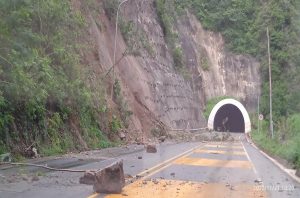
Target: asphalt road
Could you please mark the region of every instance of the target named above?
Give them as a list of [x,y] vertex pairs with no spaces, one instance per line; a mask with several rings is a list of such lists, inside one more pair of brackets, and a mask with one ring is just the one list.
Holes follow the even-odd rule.
[[[278,197],[282,198],[287,197],[300,197],[300,184],[295,181],[291,178],[283,171],[251,145],[245,141],[240,140],[235,142],[209,142],[205,143],[197,142],[193,142],[174,144],[163,144],[158,146],[158,153],[147,153],[139,147],[130,149],[126,152],[122,152],[118,154],[112,155],[117,150],[112,150],[111,152],[90,154],[85,158],[79,160],[81,165],[72,168],[85,170],[102,168],[119,159],[123,159],[124,163],[124,173],[134,177],[137,175],[144,176],[140,179],[134,180],[129,179],[121,194],[114,194],[110,195],[93,193],[92,186],[81,185],[78,181],[82,173],[50,172],[44,173],[40,176],[38,181],[31,181],[30,177],[24,177],[16,181],[9,183],[5,180],[0,183],[0,197],[7,198],[18,197],[22,198],[41,197],[45,198],[60,197],[87,197],[91,198],[102,197],[108,198],[129,197],[135,197],[150,198],[159,197],[163,198],[180,197],[208,197],[212,198],[217,197],[231,197],[235,198],[260,197]],[[4,171],[0,171],[0,178],[10,177],[12,172],[19,173],[23,171],[23,177],[27,170],[8,169]],[[142,156],[142,160],[137,158]],[[71,161],[77,158],[73,157]],[[121,148],[118,150],[125,150]]]

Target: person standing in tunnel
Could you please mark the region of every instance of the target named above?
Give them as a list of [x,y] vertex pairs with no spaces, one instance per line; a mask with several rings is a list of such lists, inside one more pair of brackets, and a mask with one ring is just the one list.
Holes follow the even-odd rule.
[[228,117],[225,117],[222,121],[223,132],[227,131],[226,123],[228,122]]

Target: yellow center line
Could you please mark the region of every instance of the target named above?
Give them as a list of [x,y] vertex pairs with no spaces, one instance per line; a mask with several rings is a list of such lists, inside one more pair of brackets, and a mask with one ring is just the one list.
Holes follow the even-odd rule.
[[175,164],[184,165],[200,166],[213,167],[233,168],[241,168],[250,169],[252,168],[252,164],[248,161],[230,160],[224,160],[210,159],[198,158],[194,158],[184,157],[186,158],[181,158],[177,160],[174,162]]
[[225,145],[216,145],[208,144],[203,147],[209,147],[222,148],[226,148],[239,149],[243,150],[243,147],[241,146]]
[[160,163],[153,167],[149,169],[143,171],[138,174],[139,176],[143,176],[143,177],[147,176],[147,177],[154,174],[159,171],[165,168],[169,165],[174,161],[179,158],[187,156],[194,152],[195,150],[202,146],[203,145],[198,145],[189,150],[184,152],[169,159],[161,163]]
[[[185,165],[202,166],[222,167],[231,168],[240,168],[251,169],[252,165],[249,161],[229,160],[206,159],[200,158],[189,158],[188,156],[193,153],[213,153],[233,155],[246,155],[243,147],[228,145],[217,145],[207,144],[202,147],[198,146],[174,157],[138,174],[139,175],[144,177],[126,186],[123,189],[122,194],[113,194],[105,196],[105,198],[117,198],[126,196],[135,198],[136,197],[150,198],[157,197],[165,198],[174,197],[180,197],[185,198],[195,196],[200,198],[205,197],[219,197],[220,194],[227,198],[231,197],[236,198],[241,197],[246,198],[263,197],[267,197],[265,192],[261,191],[255,191],[255,186],[245,184],[237,185],[234,190],[230,189],[228,191],[228,186],[224,184],[214,184],[198,183],[196,184],[191,182],[171,180],[161,180],[158,184],[157,182],[145,181],[145,179],[173,164]],[[210,147],[231,148],[235,149],[240,148],[244,151],[205,150],[204,147]],[[87,198],[95,198],[100,195],[96,193]]]
[[225,142],[210,142],[207,144],[216,145],[229,145],[238,146],[242,146],[242,143],[238,142],[229,142],[231,143]]
[[94,198],[98,197],[99,194],[97,193],[95,193],[93,194],[86,198]]
[[[156,173],[169,166],[173,163],[170,163],[176,160],[177,159],[181,159],[179,158],[185,157],[193,153],[194,151],[204,145],[198,145],[189,150],[184,152],[161,163],[160,163],[153,167],[149,169],[143,171],[136,175],[142,176],[143,178],[141,179],[145,179]],[[91,195],[87,198],[96,198],[99,194],[100,193],[95,193]],[[137,182],[136,180],[134,183]]]
[[243,151],[232,151],[216,150],[210,150],[198,149],[194,151],[196,152],[194,153],[204,153],[213,154],[217,154],[232,155],[245,155],[247,154]]

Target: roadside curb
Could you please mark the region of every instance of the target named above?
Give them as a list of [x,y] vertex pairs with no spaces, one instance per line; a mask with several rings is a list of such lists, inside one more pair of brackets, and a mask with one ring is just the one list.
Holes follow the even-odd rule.
[[280,163],[276,160],[263,151],[258,147],[257,147],[253,141],[250,141],[247,137],[247,141],[250,145],[256,149],[263,155],[267,158],[280,169],[290,176],[293,179],[297,182],[300,183],[300,178],[295,175],[296,170],[292,169],[288,169],[285,167]]

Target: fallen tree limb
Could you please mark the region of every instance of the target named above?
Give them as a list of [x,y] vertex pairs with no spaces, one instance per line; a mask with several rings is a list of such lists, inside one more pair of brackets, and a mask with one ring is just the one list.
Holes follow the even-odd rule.
[[42,165],[29,163],[22,163],[6,162],[0,162],[0,165],[5,165],[22,166],[32,166],[46,169],[54,171],[72,172],[76,172],[80,173],[89,171],[90,172],[96,172],[96,170],[79,170],[69,169],[65,169],[53,168],[46,165]]

